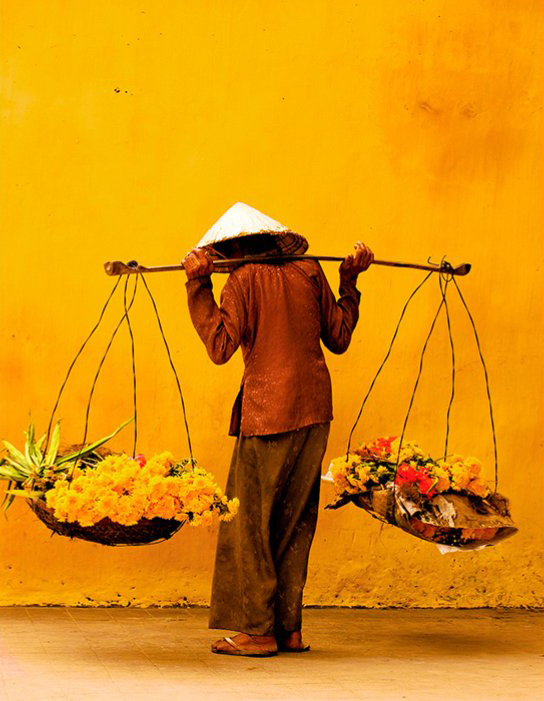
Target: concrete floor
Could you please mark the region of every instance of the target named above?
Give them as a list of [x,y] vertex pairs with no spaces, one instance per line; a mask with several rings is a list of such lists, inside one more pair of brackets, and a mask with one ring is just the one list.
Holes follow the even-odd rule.
[[102,609],[29,607],[0,609],[2,652],[2,700],[11,701],[181,701],[185,699],[224,700],[301,700],[436,701],[470,700],[541,701],[544,697],[543,613],[512,610],[355,610],[343,609],[309,610],[305,611],[305,635],[313,650],[302,655],[286,654],[267,659],[225,657],[209,653],[209,643],[219,635],[207,629],[207,610],[198,609]]

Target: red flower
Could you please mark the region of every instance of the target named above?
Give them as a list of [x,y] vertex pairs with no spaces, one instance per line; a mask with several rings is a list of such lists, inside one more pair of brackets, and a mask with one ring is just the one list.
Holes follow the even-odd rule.
[[434,495],[434,490],[432,490],[432,485],[433,487],[434,480],[426,474],[422,474],[419,479],[419,488],[422,494],[424,494],[429,497]]
[[395,437],[383,437],[375,440],[370,446],[373,452],[379,457],[391,454],[391,445]]
[[424,467],[416,467],[406,464],[401,464],[398,469],[395,484],[399,486],[408,485],[416,486],[421,494],[430,498],[436,494],[436,490],[433,489],[434,480],[429,474],[428,470]]
[[418,481],[419,476],[418,472],[415,468],[407,464],[403,464],[399,466],[395,482],[398,484],[402,484],[406,482],[414,482]]
[[142,454],[137,454],[134,458],[134,459],[140,466],[141,467],[145,466],[147,461],[144,455]]

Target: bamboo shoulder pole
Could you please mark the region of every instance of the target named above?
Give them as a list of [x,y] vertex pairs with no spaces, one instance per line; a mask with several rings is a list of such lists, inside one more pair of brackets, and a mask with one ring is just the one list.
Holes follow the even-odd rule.
[[[214,260],[214,267],[220,272],[233,265],[255,263],[301,260],[312,259],[310,260],[342,262],[345,257],[301,254],[302,255],[281,255],[277,256],[263,255],[248,256],[243,258]],[[109,261],[104,264],[105,272],[109,275],[118,275],[140,273],[180,271],[184,269],[184,264],[155,266],[146,267],[133,260],[126,264],[121,261]],[[371,265],[375,265],[416,269],[462,276],[467,275],[471,269],[471,264],[464,263],[454,268],[446,262],[440,265],[407,263],[394,261],[376,260]]]

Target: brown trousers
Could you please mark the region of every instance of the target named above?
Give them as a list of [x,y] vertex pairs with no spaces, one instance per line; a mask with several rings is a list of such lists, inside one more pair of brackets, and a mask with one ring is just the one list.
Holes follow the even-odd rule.
[[285,433],[266,436],[237,437],[229,473],[226,492],[230,499],[236,495],[240,500],[240,510],[232,522],[220,524],[213,581],[209,627],[238,631],[258,635],[280,635],[302,629],[302,596],[307,574],[309,553],[317,522],[321,467],[331,425],[327,422],[313,425]]

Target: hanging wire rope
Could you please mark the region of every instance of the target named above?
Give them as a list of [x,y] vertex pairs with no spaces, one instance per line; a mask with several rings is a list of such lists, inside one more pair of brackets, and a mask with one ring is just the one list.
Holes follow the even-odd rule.
[[[82,452],[83,452],[87,438],[90,410],[91,404],[98,378],[115,337],[119,329],[125,320],[127,311],[131,308],[135,298],[139,276],[136,276],[131,299],[126,311],[123,314],[116,326],[112,334],[104,352],[93,380],[87,405],[85,417],[84,433],[80,452],[74,461],[69,476],[66,478],[71,482]],[[130,277],[128,275],[125,282],[124,293],[126,293]]]
[[445,297],[449,280],[446,280],[445,285],[444,294],[441,300],[432,322],[421,353],[419,367],[416,379],[405,418],[400,438],[394,474],[393,481],[393,488],[396,495],[396,479],[405,432],[419,384],[423,368],[424,358],[428,344],[433,333],[438,318],[444,305]]
[[[129,333],[131,345],[132,377],[133,381],[133,397],[134,419],[134,432],[132,458],[136,457],[136,451],[138,432],[137,401],[137,383],[135,359],[135,342],[129,315],[129,309],[127,306],[127,282],[124,287],[123,296],[123,301],[125,316]],[[136,286],[135,284],[134,295],[136,291]],[[136,280],[137,285],[139,273]]]
[[122,278],[119,278],[114,285],[100,313],[98,320],[90,332],[77,352],[74,358],[70,364],[68,370],[59,390],[53,409],[51,413],[46,434],[45,446],[43,453],[43,459],[45,459],[49,442],[53,420],[65,387],[75,364],[88,343],[98,328],[103,318],[107,308]]
[[[455,395],[456,364],[455,349],[450,315],[447,297],[448,286],[452,281],[470,320],[473,330],[480,359],[484,373],[493,441],[495,470],[495,482],[494,493],[498,491],[498,456],[496,430],[487,367],[484,359],[480,341],[475,322],[456,280],[452,266],[443,258],[441,264],[443,270],[439,276],[439,283],[441,295],[441,300],[433,319],[422,349],[417,376],[411,395],[400,438],[393,481],[396,493],[396,479],[402,447],[407,425],[413,406],[423,369],[425,354],[436,325],[439,316],[444,306],[451,354],[452,369],[451,374],[451,391],[446,414],[446,428],[444,446],[444,458],[447,458],[449,439],[451,411]],[[404,306],[386,354],[376,373],[364,398],[353,426],[349,434],[346,455],[348,460],[353,434],[358,424],[367,401],[381,372],[390,355],[400,327],[408,306],[414,296],[433,273],[429,273],[410,295]]]
[[439,283],[440,289],[444,303],[449,341],[451,352],[451,361],[452,365],[451,376],[451,392],[446,415],[446,426],[444,446],[444,460],[446,460],[448,449],[450,426],[450,420],[451,410],[455,395],[456,363],[454,342],[453,338],[449,308],[446,296],[446,289],[453,276],[441,273],[439,276]]
[[[151,299],[160,330],[177,384],[182,406],[192,464],[195,463],[192,450],[184,401],[178,376],[163,329],[156,303],[142,274],[137,273],[131,295],[128,294],[129,277],[126,278],[123,293],[123,315],[115,327],[100,361],[92,383],[90,394],[86,408],[84,434],[80,450],[67,477],[68,481],[72,483],[73,475],[85,446],[87,437],[91,404],[98,379],[114,340],[122,324],[126,321],[129,334],[131,349],[133,398],[134,412],[134,427],[133,458],[136,454],[138,433],[137,400],[137,381],[135,355],[135,340],[129,312],[134,302],[139,280],[141,278]],[[97,322],[78,351],[71,363],[60,389],[50,419],[47,435],[47,445],[54,416],[59,404],[61,396],[76,362],[89,341],[98,328],[104,316],[106,310],[121,281],[120,277],[114,285],[102,309]],[[167,540],[182,527],[183,522],[179,522],[176,528],[168,530],[168,535],[161,537],[154,541],[122,543],[116,543],[116,547],[154,544],[163,542]]]
[[495,481],[494,492],[497,493],[498,487],[498,454],[496,432],[493,409],[487,367],[484,358],[475,322],[462,293],[454,277],[453,282],[470,320],[473,330],[478,351],[485,377],[486,391],[488,399],[490,420],[492,431],[494,454],[494,461]]
[[416,287],[412,292],[405,303],[398,321],[389,346],[385,356],[382,361],[374,377],[364,398],[355,421],[349,434],[346,455],[348,460],[352,438],[355,430],[361,417],[363,410],[376,382],[392,351],[393,346],[397,337],[404,316],[411,301],[416,294],[432,275],[432,272],[427,274],[424,278]]
[[172,357],[169,345],[166,338],[156,303],[143,274],[140,273],[141,278],[150,298],[158,324],[162,339],[164,343],[171,368],[173,372],[176,382],[180,399],[186,432],[188,446],[191,462],[193,465],[195,462],[193,455],[191,440],[185,404],[180,381]]
[[[155,312],[159,327],[176,380],[181,400],[187,435],[191,460],[194,463],[187,420],[180,382],[172,360],[168,344],[165,337],[159,316],[157,307],[143,274],[138,273],[136,277],[141,277],[143,283],[151,299]],[[132,366],[134,398],[134,415],[135,417],[133,453],[133,458],[136,454],[137,434],[137,417],[136,384],[135,349],[134,338],[128,312],[130,307],[127,308],[127,300],[126,293],[127,287],[125,284],[124,295],[124,303],[127,323],[131,340]],[[165,542],[181,529],[183,522],[180,522],[177,528],[169,533],[168,536],[155,540],[153,544]],[[121,546],[136,546],[149,545],[149,543],[133,543],[129,544],[121,544]]]

